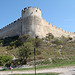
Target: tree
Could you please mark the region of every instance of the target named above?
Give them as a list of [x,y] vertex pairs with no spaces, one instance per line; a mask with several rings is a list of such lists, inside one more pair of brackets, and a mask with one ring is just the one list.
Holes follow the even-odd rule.
[[30,42],[25,42],[23,46],[18,50],[18,56],[21,61],[22,64],[26,64],[27,62],[28,57],[31,55],[32,55],[33,51],[33,44]]
[[64,44],[65,43],[61,40],[57,38],[55,38],[53,42],[54,43],[58,45]]
[[38,48],[43,42],[42,38],[41,40],[37,35],[35,38],[34,44],[35,48]]
[[12,60],[13,58],[10,56],[4,55],[0,55],[0,66],[5,66],[5,65],[7,62]]
[[46,39],[50,41],[50,39],[53,39],[54,37],[52,33],[48,33],[46,37]]

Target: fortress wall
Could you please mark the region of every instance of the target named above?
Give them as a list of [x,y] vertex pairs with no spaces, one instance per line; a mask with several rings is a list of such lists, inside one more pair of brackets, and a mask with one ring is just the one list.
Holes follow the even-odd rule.
[[0,34],[0,38],[1,38],[4,37],[2,38],[10,36],[21,35],[21,19],[19,19],[6,26],[1,29]]
[[0,30],[0,37],[4,37],[18,35],[22,35],[26,34],[31,36],[34,37],[35,37],[35,35],[40,37],[41,38],[45,37],[47,35],[45,34],[51,33],[55,36],[53,37],[61,37],[62,35],[66,37],[71,36],[71,37],[75,36],[75,33],[67,32],[61,28],[55,27],[54,25],[50,24],[45,20],[42,18],[41,11],[39,8],[33,7],[26,7],[28,8],[24,8],[22,11],[22,17],[19,19],[6,26],[1,29]]
[[44,31],[43,29],[45,37],[47,35],[45,34],[51,33],[56,37],[62,37],[60,36],[70,37],[68,36],[72,37],[75,36],[75,34],[71,33],[73,32],[68,32],[64,30],[61,28],[55,27],[55,25],[50,24],[45,20],[43,20],[42,25],[43,23],[43,27]]

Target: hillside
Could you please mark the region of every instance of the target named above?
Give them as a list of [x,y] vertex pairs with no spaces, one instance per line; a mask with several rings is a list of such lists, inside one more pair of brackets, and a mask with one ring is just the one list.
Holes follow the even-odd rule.
[[[36,47],[36,60],[37,64],[44,64],[55,63],[59,63],[63,61],[61,60],[67,61],[71,61],[71,60],[75,61],[75,40],[74,40],[70,37],[67,38],[63,36],[60,38],[53,38],[55,37],[51,34],[47,35],[45,38],[39,39],[41,38],[33,39],[35,38],[31,38],[29,37],[31,36],[27,35],[20,37],[17,36],[5,38],[6,39],[0,39],[0,55],[6,55],[10,56],[14,58],[14,55],[17,59],[18,57],[18,51],[22,46],[28,42],[32,43],[33,45],[32,50],[32,54],[28,56],[27,60],[27,64],[32,64],[34,63],[30,62],[34,60],[34,54],[33,56],[34,51],[34,47]],[[22,64],[24,64],[23,62]]]

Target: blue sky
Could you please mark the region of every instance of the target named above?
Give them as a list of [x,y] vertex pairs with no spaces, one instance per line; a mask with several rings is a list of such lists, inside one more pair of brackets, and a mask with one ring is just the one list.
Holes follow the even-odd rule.
[[21,17],[21,10],[26,7],[30,6],[34,6],[40,8],[42,12],[43,19],[44,19],[50,23],[52,23],[52,25],[56,25],[54,26],[59,27],[67,31],[74,32],[75,32],[75,0],[0,0],[0,28],[1,28],[7,25]]

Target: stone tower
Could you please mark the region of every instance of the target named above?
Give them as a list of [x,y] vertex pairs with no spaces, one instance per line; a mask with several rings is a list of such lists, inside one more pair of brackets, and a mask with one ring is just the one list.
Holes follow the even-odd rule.
[[59,37],[63,36],[68,37],[75,37],[75,33],[69,32],[66,31],[61,28],[56,27],[50,23],[49,23],[45,20],[43,18],[41,14],[41,10],[39,8],[33,7],[26,7],[28,8],[24,8],[22,11],[22,16],[20,18],[6,26],[1,29],[0,30],[0,38],[10,37],[13,36],[17,35],[20,36],[25,35],[29,35],[33,37],[38,36],[41,38],[45,37],[48,33],[52,33],[54,36],[55,37]]
[[36,37],[34,36],[38,35],[37,32],[37,26],[40,26],[42,22],[41,10],[39,8],[33,7],[34,8],[31,7],[27,7],[29,8],[24,8],[22,11],[22,35],[27,34],[33,37]]

